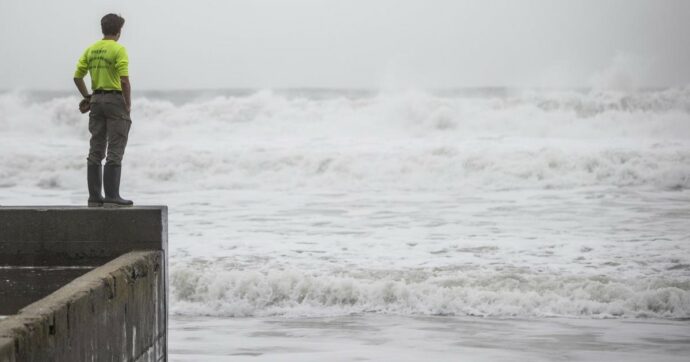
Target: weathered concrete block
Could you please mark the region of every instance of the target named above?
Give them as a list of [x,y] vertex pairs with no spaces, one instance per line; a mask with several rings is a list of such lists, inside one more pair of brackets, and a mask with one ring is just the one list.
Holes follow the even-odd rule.
[[69,268],[57,267],[22,267],[2,266],[0,269],[0,315],[9,315],[17,313],[20,309],[31,303],[47,296],[71,281],[93,269],[92,267],[73,267]]
[[161,296],[166,294],[163,269],[164,260],[162,251],[138,251],[126,254],[76,279],[47,297],[28,306],[16,314],[0,321],[0,361],[161,361],[166,359],[167,305],[161,302]]
[[60,207],[0,207],[0,265],[26,266],[67,266],[82,265],[95,266],[100,265],[132,250],[167,250],[167,206],[141,206],[129,208],[104,208]]
[[75,207],[0,207],[0,273],[4,280],[0,284],[0,314],[14,311],[34,301],[16,314],[0,320],[0,361],[80,361],[85,360],[108,361],[158,361],[167,359],[167,206],[114,209]]

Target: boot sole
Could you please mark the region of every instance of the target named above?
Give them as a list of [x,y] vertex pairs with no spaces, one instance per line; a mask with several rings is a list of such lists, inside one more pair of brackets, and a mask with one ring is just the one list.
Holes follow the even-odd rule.
[[134,205],[127,205],[112,203],[105,203],[104,202],[103,207],[108,208],[124,208],[131,207]]
[[104,206],[103,203],[100,203],[88,202],[88,207],[102,207]]

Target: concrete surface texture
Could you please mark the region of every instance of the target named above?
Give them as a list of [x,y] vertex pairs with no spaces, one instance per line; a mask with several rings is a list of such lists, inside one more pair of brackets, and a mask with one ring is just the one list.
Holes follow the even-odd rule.
[[167,250],[167,206],[141,206],[123,209],[75,207],[0,207],[0,265],[29,266],[72,266],[81,265],[94,266],[101,265],[131,250]]
[[28,267],[0,266],[0,316],[16,314],[22,308],[38,300],[47,296],[68,283],[93,269],[93,267]]
[[108,361],[159,361],[167,359],[167,315],[168,307],[167,284],[167,206],[150,206],[118,209],[75,207],[0,207],[0,274],[4,279],[0,293],[0,314],[11,314],[0,319],[0,361],[80,361],[85,360]]
[[167,309],[160,296],[165,293],[165,283],[162,268],[164,261],[162,251],[139,251],[126,254],[76,279],[47,297],[28,306],[16,314],[0,321],[0,361],[160,361],[166,359],[166,319]]

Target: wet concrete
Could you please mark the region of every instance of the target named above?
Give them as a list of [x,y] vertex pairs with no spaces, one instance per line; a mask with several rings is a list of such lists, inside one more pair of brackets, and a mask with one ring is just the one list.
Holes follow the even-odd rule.
[[34,302],[47,296],[78,277],[94,269],[90,267],[6,267],[0,267],[0,315],[9,315],[17,313],[20,309]]
[[167,359],[167,206],[141,206],[118,209],[52,206],[48,207],[0,207],[0,315],[4,315],[0,320],[0,361],[79,361],[92,360],[163,361]]
[[27,266],[94,266],[106,263],[123,254],[133,250],[167,250],[167,206],[140,206],[122,209],[53,206],[51,207],[0,207],[0,265]]

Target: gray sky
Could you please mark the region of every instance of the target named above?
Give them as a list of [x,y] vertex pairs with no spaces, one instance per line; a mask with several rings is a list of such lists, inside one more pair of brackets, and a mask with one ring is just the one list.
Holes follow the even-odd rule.
[[328,87],[388,88],[405,87],[430,88],[489,86],[587,86],[615,87],[690,85],[690,1],[684,0],[476,0],[207,0],[91,1],[0,0],[0,89],[69,89],[76,59],[88,45],[100,37],[100,17],[108,12],[120,13],[126,20],[121,41],[129,50],[132,85],[140,89]]

